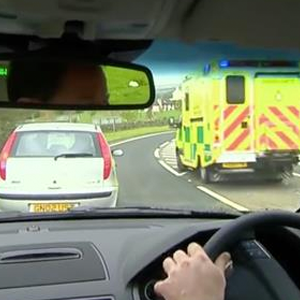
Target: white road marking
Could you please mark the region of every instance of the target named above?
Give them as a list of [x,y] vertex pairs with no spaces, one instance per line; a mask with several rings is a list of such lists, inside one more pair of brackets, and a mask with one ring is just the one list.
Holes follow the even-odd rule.
[[300,177],[300,174],[294,172],[293,175],[297,177]]
[[175,170],[178,170],[177,166],[173,165],[170,165],[171,168]]
[[169,144],[169,141],[168,141],[166,142],[165,142],[159,146],[159,148],[163,148]]
[[167,153],[163,151],[161,152],[164,157],[167,158],[176,158],[175,154],[173,153]]
[[157,148],[154,153],[155,158],[159,159],[160,158],[159,153],[160,149],[158,148]]
[[166,159],[175,159],[176,161],[176,156],[174,155],[167,155],[163,154],[163,157]]
[[166,158],[163,156],[162,158],[167,162],[174,162],[172,163],[177,162],[177,159],[175,158]]
[[176,171],[164,162],[160,160],[158,162],[168,171],[174,175],[178,177],[185,175],[187,172],[180,173]]
[[111,147],[117,146],[122,144],[138,140],[150,137],[166,134],[169,134],[173,132],[174,131],[164,131],[166,132],[154,133],[145,135],[137,137],[132,138],[122,141],[110,144]]
[[240,211],[246,212],[250,210],[249,209],[234,202],[219,194],[205,187],[201,186],[197,186],[197,190],[198,189],[207,194],[211,196],[217,200],[231,207]]

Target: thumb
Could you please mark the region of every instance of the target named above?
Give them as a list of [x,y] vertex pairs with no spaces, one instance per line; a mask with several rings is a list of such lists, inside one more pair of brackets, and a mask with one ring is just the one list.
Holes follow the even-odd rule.
[[157,281],[154,285],[154,292],[159,296],[163,295],[162,294],[163,281]]
[[224,273],[227,268],[228,267],[229,267],[231,263],[232,265],[231,256],[228,252],[224,252],[216,259],[215,264],[220,270]]

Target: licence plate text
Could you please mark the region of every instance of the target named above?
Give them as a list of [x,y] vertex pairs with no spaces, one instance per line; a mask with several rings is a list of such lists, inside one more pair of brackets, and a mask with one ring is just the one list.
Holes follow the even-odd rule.
[[69,203],[36,203],[30,205],[30,211],[33,212],[39,213],[48,212],[65,212],[75,207],[76,205],[77,204]]

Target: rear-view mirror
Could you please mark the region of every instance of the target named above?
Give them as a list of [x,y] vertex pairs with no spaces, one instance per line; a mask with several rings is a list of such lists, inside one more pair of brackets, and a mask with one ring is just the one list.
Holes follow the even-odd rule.
[[155,96],[155,91],[153,79],[151,72],[145,67],[130,63],[116,62],[103,62],[99,63],[91,62],[66,61],[51,59],[36,59],[32,58],[0,60],[0,107],[64,109],[138,109],[149,107],[153,103]]

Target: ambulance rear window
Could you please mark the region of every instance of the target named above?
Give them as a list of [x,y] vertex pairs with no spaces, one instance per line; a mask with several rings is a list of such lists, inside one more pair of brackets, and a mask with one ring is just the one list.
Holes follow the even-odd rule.
[[232,104],[241,104],[245,102],[245,80],[244,76],[227,76],[226,79],[226,91],[227,103]]

